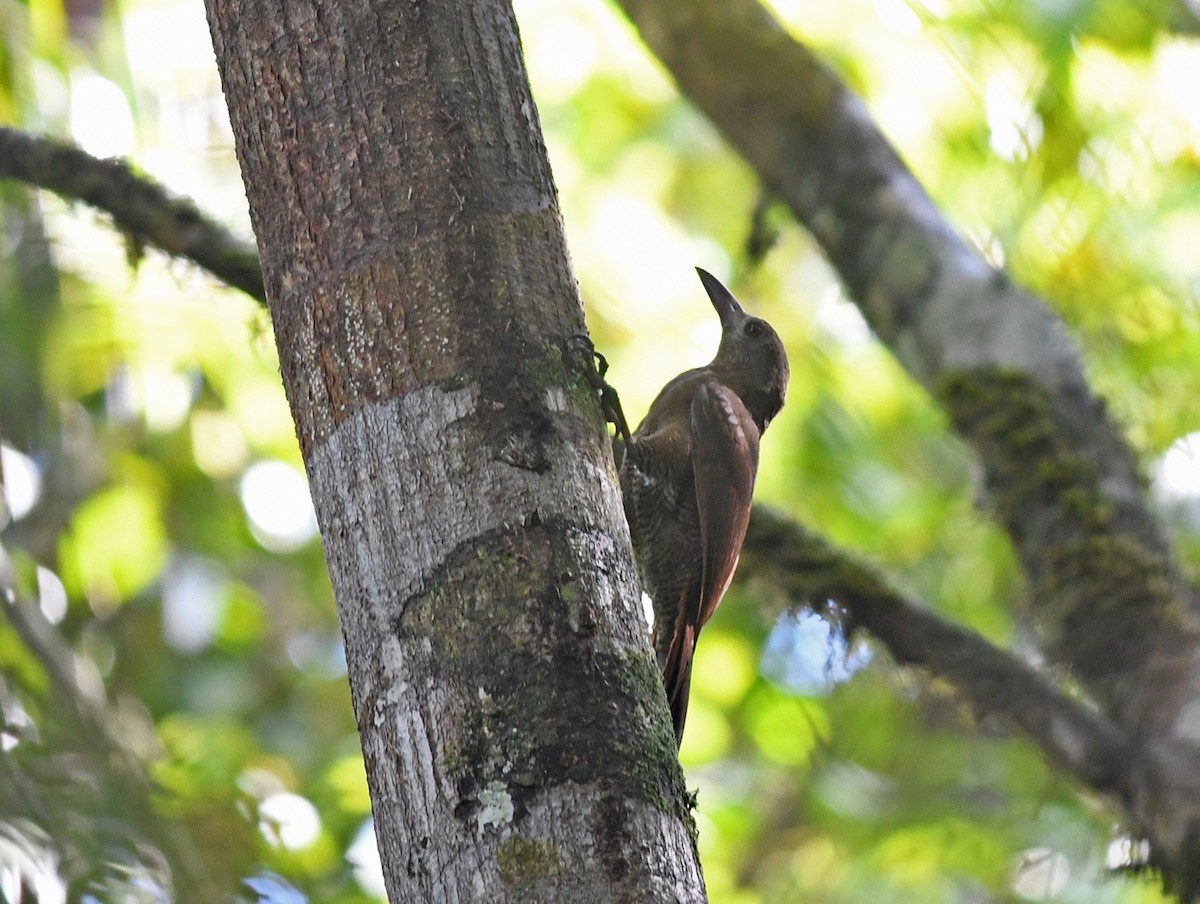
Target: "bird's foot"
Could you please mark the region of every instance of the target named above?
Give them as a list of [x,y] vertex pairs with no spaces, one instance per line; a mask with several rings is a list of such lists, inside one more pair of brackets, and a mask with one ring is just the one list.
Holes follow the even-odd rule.
[[624,442],[626,449],[631,446],[631,434],[617,392],[605,379],[608,368],[608,362],[604,355],[596,350],[593,342],[587,334],[579,333],[568,338],[566,344],[568,352],[578,364],[578,369],[588,383],[597,394],[606,422],[614,425],[618,438]]

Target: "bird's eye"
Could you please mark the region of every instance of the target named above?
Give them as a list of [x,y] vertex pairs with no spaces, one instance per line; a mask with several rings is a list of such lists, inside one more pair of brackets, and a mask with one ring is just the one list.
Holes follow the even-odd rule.
[[744,326],[744,334],[751,338],[756,338],[764,334],[765,330],[765,325],[762,321],[756,320],[751,320]]

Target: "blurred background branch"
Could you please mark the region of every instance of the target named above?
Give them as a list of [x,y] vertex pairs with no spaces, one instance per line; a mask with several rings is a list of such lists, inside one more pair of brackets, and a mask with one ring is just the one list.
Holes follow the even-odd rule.
[[795,615],[808,608],[824,615],[845,634],[846,644],[852,645],[855,632],[863,629],[879,640],[897,663],[922,669],[948,682],[981,720],[997,715],[1027,733],[1047,754],[1068,769],[1082,783],[1128,807],[1138,781],[1132,771],[1139,767],[1129,738],[1099,712],[1070,697],[1014,654],[998,649],[981,636],[937,616],[929,607],[895,587],[891,580],[865,561],[769,508],[758,506],[754,511],[744,551],[744,576],[784,596]]
[[97,158],[68,143],[0,126],[0,177],[51,191],[66,199],[82,201],[110,215],[117,230],[125,236],[131,263],[137,262],[146,243],[170,255],[189,259],[230,286],[264,302],[261,271],[255,249],[200,212],[191,200],[172,196],[161,185],[135,172],[128,161]]

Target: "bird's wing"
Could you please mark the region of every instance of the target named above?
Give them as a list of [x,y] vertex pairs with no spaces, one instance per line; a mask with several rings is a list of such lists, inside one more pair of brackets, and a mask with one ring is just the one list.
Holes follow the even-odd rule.
[[759,433],[746,407],[731,389],[715,381],[706,381],[696,389],[691,403],[690,430],[693,472],[702,544],[702,573],[680,591],[672,634],[662,666],[664,684],[672,714],[677,741],[681,740],[687,711],[693,654],[699,631],[715,611],[734,574],[748,524],[751,500],[757,468]]
[[759,433],[751,415],[735,392],[721,383],[710,381],[702,385],[693,396],[691,411],[691,428],[693,467],[703,553],[702,589],[694,619],[697,632],[712,615],[728,587],[737,565],[748,524],[758,461]]

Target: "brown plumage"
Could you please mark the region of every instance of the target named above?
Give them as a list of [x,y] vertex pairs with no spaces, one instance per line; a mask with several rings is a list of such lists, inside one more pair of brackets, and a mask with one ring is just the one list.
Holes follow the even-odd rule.
[[673,718],[677,741],[681,741],[687,709],[693,655],[699,631],[713,614],[733,577],[747,528],[757,467],[760,436],[784,403],[789,371],[785,350],[775,330],[764,320],[747,315],[732,294],[714,277],[698,268],[698,273],[722,322],[722,338],[716,355],[710,364],[679,374],[663,388],[632,437],[621,467],[621,488],[643,588],[654,603],[654,645]]

